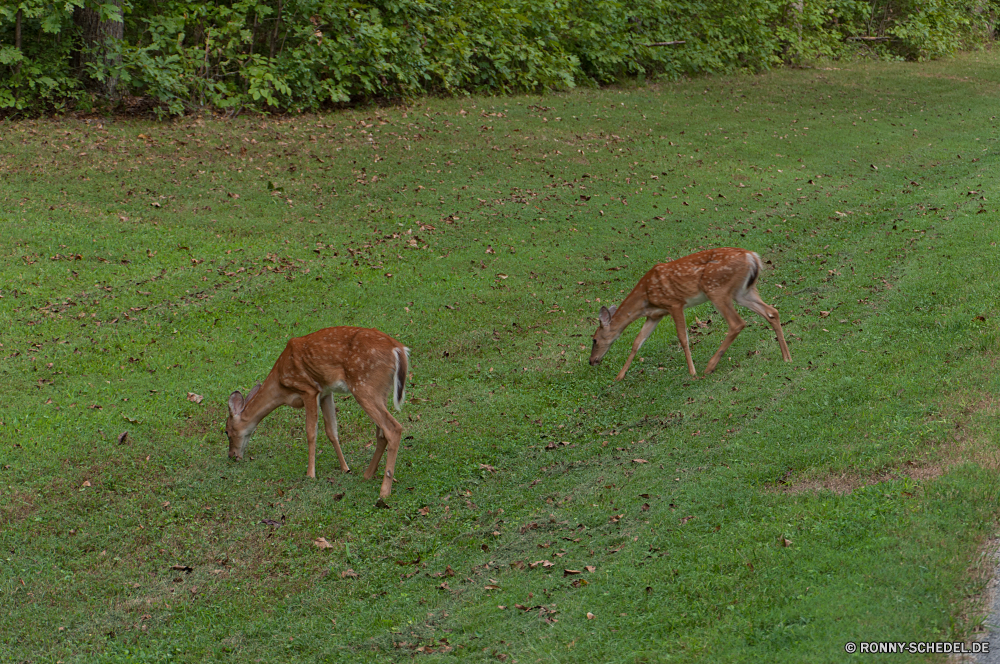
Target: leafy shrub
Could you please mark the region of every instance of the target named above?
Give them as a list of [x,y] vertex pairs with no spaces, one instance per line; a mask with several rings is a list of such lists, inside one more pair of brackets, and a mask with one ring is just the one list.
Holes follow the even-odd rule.
[[[306,110],[363,98],[471,91],[505,92],[564,88],[648,75],[674,77],[745,69],[755,71],[806,58],[839,57],[863,50],[879,55],[915,59],[940,57],[991,38],[997,12],[994,0],[574,0],[363,0],[352,2],[324,0],[226,0],[208,3],[189,0],[69,0],[54,5],[42,0],[24,0],[0,7],[0,109],[36,111],[89,103],[86,81],[117,79],[119,93],[150,98],[164,114],[181,114],[195,107]],[[76,18],[86,5],[124,23],[124,38],[103,46],[115,57],[81,58],[82,31]],[[19,14],[22,36],[20,49],[13,38]]]

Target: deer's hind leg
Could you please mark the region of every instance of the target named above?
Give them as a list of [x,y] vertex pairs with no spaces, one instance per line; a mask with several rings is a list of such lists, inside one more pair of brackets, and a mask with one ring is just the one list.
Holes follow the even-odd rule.
[[778,312],[775,308],[763,302],[755,288],[751,287],[750,289],[736,295],[736,302],[742,306],[746,307],[762,316],[770,325],[774,331],[781,351],[783,360],[787,362],[791,360],[790,355],[783,333]]
[[728,295],[722,295],[721,297],[711,298],[713,304],[726,320],[728,328],[727,334],[720,347],[710,360],[706,368],[705,373],[709,375],[715,368],[728,348],[746,325],[745,321],[738,315]]
[[375,452],[369,465],[364,474],[365,479],[372,479],[376,472],[383,453],[385,451],[386,457],[385,469],[379,497],[385,499],[390,495],[394,476],[394,470],[402,433],[402,426],[389,412],[386,406],[386,394],[371,390],[365,392],[357,391],[354,396],[377,427],[377,442]]

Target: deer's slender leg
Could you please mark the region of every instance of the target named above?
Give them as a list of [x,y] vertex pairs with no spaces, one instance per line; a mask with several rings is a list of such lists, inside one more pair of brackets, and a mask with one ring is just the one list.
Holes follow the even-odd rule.
[[329,394],[321,398],[320,403],[324,421],[325,433],[333,444],[342,472],[349,472],[350,470],[339,443],[335,405],[333,394]]
[[386,454],[385,470],[380,491],[380,498],[387,498],[391,493],[394,470],[402,432],[402,425],[390,414],[385,405],[385,396],[356,392],[355,396],[358,402],[376,425],[381,432],[372,460],[364,474],[365,479],[374,478],[383,450]]
[[778,312],[775,308],[763,302],[755,288],[752,288],[747,291],[736,296],[737,303],[748,308],[762,316],[771,326],[775,333],[782,355],[784,361],[790,361],[790,354],[783,333]]
[[319,407],[319,393],[302,395],[305,409],[306,423],[306,431],[308,446],[308,456],[307,477],[311,478],[315,478],[315,468],[316,446],[317,431]]
[[623,379],[636,353],[641,347],[645,341],[652,333],[655,328],[662,317],[652,318],[654,317],[648,317],[633,343],[631,351],[623,367],[617,375],[616,380],[619,381]]
[[728,327],[728,332],[720,347],[710,360],[704,373],[708,374],[712,372],[723,355],[745,326],[745,321],[739,316],[734,307],[728,294],[716,299],[711,299],[713,303],[726,320]]
[[376,424],[375,428],[376,444],[372,459],[364,474],[365,479],[369,480],[373,478],[388,442],[382,429]]
[[685,317],[683,311],[683,306],[676,306],[671,309],[671,314],[674,320],[676,326],[678,338],[685,355],[690,375],[697,376],[696,370],[693,362],[689,346]]

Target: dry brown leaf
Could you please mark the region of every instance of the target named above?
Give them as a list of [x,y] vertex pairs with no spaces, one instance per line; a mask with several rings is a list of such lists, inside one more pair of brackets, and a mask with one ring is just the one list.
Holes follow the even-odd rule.
[[341,578],[359,578],[359,574],[350,568],[340,573]]
[[633,463],[642,464],[648,463],[648,461],[644,459],[638,458],[632,460]]
[[204,396],[196,394],[192,392],[187,392],[187,400],[197,404],[200,404],[203,400]]
[[330,544],[324,537],[320,537],[313,541],[313,544],[317,547],[321,549],[326,549],[333,548],[332,544]]
[[597,617],[593,614],[594,613],[589,612],[587,612],[586,617],[589,621]]

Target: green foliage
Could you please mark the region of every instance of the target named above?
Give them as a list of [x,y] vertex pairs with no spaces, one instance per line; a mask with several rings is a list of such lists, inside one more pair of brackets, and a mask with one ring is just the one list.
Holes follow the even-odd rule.
[[[177,115],[195,107],[307,110],[363,98],[471,91],[507,92],[559,89],[638,76],[678,76],[746,69],[755,72],[802,58],[835,57],[858,52],[914,59],[936,58],[990,37],[995,12],[980,0],[967,0],[959,10],[951,0],[825,0],[799,3],[771,0],[543,0],[368,0],[348,3],[325,0],[235,0],[216,2],[138,0],[122,4],[125,27],[121,61],[100,58],[88,63],[86,74],[98,81],[117,74],[123,94],[153,99],[162,113]],[[73,66],[80,35],[73,21],[74,11],[87,3],[108,20],[120,11],[114,4],[73,0],[62,3],[25,0],[0,8],[0,109],[35,110],[81,99],[83,72]],[[13,47],[14,23],[21,10],[22,49]],[[879,43],[844,41],[857,36],[883,38]]]

